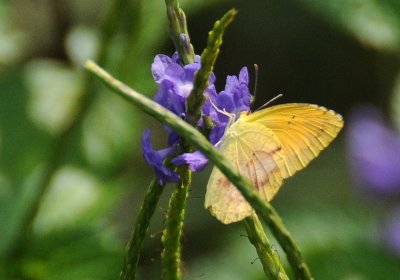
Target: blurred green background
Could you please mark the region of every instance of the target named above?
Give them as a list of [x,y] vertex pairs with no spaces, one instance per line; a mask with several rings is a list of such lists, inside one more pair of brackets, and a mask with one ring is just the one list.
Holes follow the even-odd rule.
[[[2,0],[0,7],[0,279],[117,279],[121,268],[125,247],[147,187],[153,176],[152,169],[143,162],[140,144],[141,133],[145,127],[152,127],[155,147],[164,147],[166,139],[162,126],[97,83],[92,87],[81,66],[87,58],[95,58],[101,50],[101,27],[115,1],[109,0]],[[365,103],[375,104],[394,123],[400,124],[399,62],[400,46],[400,2],[396,0],[339,0],[329,1],[307,0],[212,0],[182,1],[181,5],[187,14],[190,34],[196,53],[200,54],[213,23],[232,7],[238,8],[239,14],[227,32],[215,70],[217,90],[222,90],[226,75],[238,74],[242,66],[259,65],[258,101],[260,105],[280,93],[285,95],[278,102],[304,102],[317,104],[336,110],[346,118],[357,105]],[[385,245],[382,235],[383,222],[387,217],[388,207],[385,202],[375,198],[353,183],[346,150],[344,130],[333,144],[303,171],[286,181],[273,203],[302,249],[316,279],[396,279],[400,273],[400,253]],[[241,224],[223,226],[203,208],[205,188],[210,172],[210,168],[199,174],[195,174],[188,203],[184,237],[184,279],[264,279],[262,268]],[[148,1],[128,0],[120,13],[114,15],[116,33],[105,40],[106,52],[102,65],[116,76],[144,94],[152,97],[157,89],[149,70],[154,57],[158,52],[170,55],[174,52],[168,33],[164,2],[160,0]],[[74,114],[81,96],[89,90],[97,92],[81,122],[66,139],[58,155],[60,160],[34,220],[31,234],[27,235],[23,223],[38,192],[48,159],[57,140]],[[167,186],[153,220],[140,263],[140,279],[159,279],[161,245],[160,240],[167,204],[173,186]],[[281,259],[286,263],[284,254],[273,239],[274,245]],[[400,205],[400,200],[392,200],[391,205]]]

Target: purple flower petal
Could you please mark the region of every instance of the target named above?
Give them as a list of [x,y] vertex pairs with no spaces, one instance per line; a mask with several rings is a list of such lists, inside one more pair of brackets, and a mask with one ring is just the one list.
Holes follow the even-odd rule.
[[159,55],[157,55],[154,59],[154,61],[151,67],[152,74],[154,79],[157,83],[160,83],[162,80],[166,69],[172,62],[171,58],[165,55],[161,54]]
[[248,87],[249,79],[248,75],[248,71],[246,67],[243,67],[240,72],[239,76],[238,83],[234,85],[233,92],[232,92],[234,103],[235,101],[235,108],[233,112],[231,113],[237,113],[245,111],[248,111],[250,106],[251,100],[251,95]]
[[194,172],[198,172],[202,170],[206,167],[208,163],[208,159],[200,152],[196,151],[192,153],[185,153],[175,158],[171,161],[174,165],[179,166],[184,164],[188,164],[190,170]]
[[180,115],[185,112],[185,108],[186,106],[184,97],[181,96],[176,93],[177,92],[174,83],[168,80],[163,80],[160,84],[157,92],[154,98],[155,101],[161,105],[174,113],[178,115]]
[[169,182],[179,182],[180,179],[178,174],[168,168],[164,166],[164,161],[167,157],[172,155],[175,151],[174,147],[169,147],[165,149],[159,151],[155,151],[152,147],[150,141],[150,137],[151,131],[148,129],[143,132],[142,138],[142,143],[143,155],[145,160],[148,164],[153,166],[158,180],[161,185],[164,185]]
[[171,59],[174,63],[181,64],[180,61],[179,55],[178,52],[176,52],[172,55]]
[[385,125],[382,115],[375,108],[363,107],[355,111],[349,122],[348,129],[347,142],[350,154],[350,162],[355,180],[359,185],[374,193],[390,196],[400,193],[400,134]]
[[214,126],[210,133],[209,138],[210,142],[214,145],[218,144],[219,140],[220,141],[224,134],[226,129],[226,124],[221,124]]
[[171,129],[172,128],[166,127],[170,130],[168,134],[168,146],[173,146],[178,143],[179,139],[179,135]]
[[249,82],[249,76],[247,67],[243,67],[240,72],[239,75],[239,83],[244,85],[248,86]]
[[[210,117],[216,124],[221,125],[227,125],[230,118],[227,114],[221,113],[221,111],[225,111],[230,114],[234,115],[238,118],[240,112],[247,111],[249,110],[251,101],[251,95],[247,85],[249,81],[247,68],[243,67],[240,72],[239,77],[233,76],[228,76],[226,82],[225,90],[219,93],[220,94],[213,94],[212,90],[208,95],[208,99],[203,107],[203,114]],[[209,99],[214,103],[212,105]],[[216,106],[219,110],[214,107]]]
[[171,63],[165,70],[164,74],[163,79],[168,80],[174,83],[174,84],[177,83],[181,82],[185,74],[185,72],[184,68],[180,65],[175,63]]

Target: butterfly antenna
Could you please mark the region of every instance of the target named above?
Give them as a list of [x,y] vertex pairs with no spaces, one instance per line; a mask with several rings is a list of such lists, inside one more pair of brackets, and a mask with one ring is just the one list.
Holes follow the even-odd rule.
[[213,102],[209,96],[208,97],[208,98],[211,104],[215,109],[215,110],[224,115],[228,117],[229,119],[228,123],[226,127],[226,128],[230,127],[230,125],[234,122],[236,115],[237,114],[227,112],[225,109],[222,110],[217,107]]
[[270,104],[271,103],[283,96],[283,94],[280,94],[278,95],[273,98],[257,109],[254,111],[258,111],[264,108]]
[[215,104],[208,95],[208,100],[209,100],[211,104],[217,112],[218,112],[230,118],[234,117],[234,114],[231,114],[225,111],[227,110],[224,109],[222,110],[218,108]]
[[257,64],[254,64],[254,69],[255,77],[253,90],[253,94],[251,102],[251,106],[249,107],[251,107],[249,111],[249,113],[253,111],[252,108],[253,110],[252,106],[253,108],[256,98],[257,89],[258,81],[258,72],[259,68]]
[[256,98],[257,89],[258,81],[258,72],[259,68],[257,64],[254,64],[254,66],[255,78],[253,92],[254,92],[253,94],[255,100]]
[[[227,126],[225,128],[224,135],[225,133],[227,128],[234,122],[235,118],[235,114],[228,113],[225,109],[222,110],[217,107],[211,99],[210,96],[207,96],[209,101],[210,101],[211,105],[215,108],[216,111],[228,117],[229,119]],[[214,145],[217,147],[218,147],[221,141],[221,140]]]

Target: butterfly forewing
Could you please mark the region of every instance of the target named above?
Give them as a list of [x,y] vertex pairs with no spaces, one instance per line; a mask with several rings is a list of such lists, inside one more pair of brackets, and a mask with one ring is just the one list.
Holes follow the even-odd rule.
[[244,117],[241,121],[251,123],[258,123],[270,129],[278,139],[283,151],[285,167],[282,170],[283,179],[291,176],[297,171],[303,168],[313,159],[318,156],[321,150],[328,146],[331,141],[335,138],[343,126],[343,120],[341,116],[333,111],[320,106],[309,104],[293,103],[274,106],[260,111]]
[[[281,170],[284,166],[282,151],[279,141],[271,130],[260,124],[256,123],[241,122],[240,118],[236,123],[229,127],[221,143],[220,151],[237,169],[241,174],[250,179],[260,196],[265,200],[270,201],[282,184],[282,179]],[[252,209],[233,184],[222,174],[217,167],[214,167],[207,188],[205,203],[205,207],[222,222],[226,224],[239,221],[252,214]]]

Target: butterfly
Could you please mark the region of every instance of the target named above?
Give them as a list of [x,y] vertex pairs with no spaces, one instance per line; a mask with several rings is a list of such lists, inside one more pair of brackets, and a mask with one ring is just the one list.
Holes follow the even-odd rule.
[[[298,103],[290,103],[270,107],[250,114],[242,112],[238,120],[228,127],[219,145],[221,154],[232,163],[239,173],[249,179],[262,199],[269,202],[281,187],[283,180],[291,176],[308,165],[310,161],[318,156],[321,150],[328,146],[337,135],[344,125],[342,117],[333,111],[317,105]],[[205,208],[222,223],[227,224],[240,221],[252,214],[253,210],[237,189],[223,174],[218,168],[214,166],[208,184],[205,199]]]

